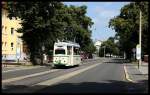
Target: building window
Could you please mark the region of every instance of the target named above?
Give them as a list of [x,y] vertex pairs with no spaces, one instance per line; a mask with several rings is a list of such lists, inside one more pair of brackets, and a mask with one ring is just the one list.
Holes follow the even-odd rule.
[[5,32],[8,32],[6,31],[7,27],[5,25]]
[[11,43],[11,47],[13,47],[13,43]]
[[13,47],[12,50],[13,52]]
[[8,42],[5,42],[5,47],[7,43]]
[[11,28],[11,34],[12,36],[14,32],[14,28]]

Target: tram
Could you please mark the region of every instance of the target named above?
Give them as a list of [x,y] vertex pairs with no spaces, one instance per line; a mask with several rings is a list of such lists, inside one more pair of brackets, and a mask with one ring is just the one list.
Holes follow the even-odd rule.
[[71,66],[80,65],[81,61],[81,57],[79,53],[80,45],[76,43],[72,42],[58,42],[54,43],[53,58],[53,65],[54,67],[59,66]]

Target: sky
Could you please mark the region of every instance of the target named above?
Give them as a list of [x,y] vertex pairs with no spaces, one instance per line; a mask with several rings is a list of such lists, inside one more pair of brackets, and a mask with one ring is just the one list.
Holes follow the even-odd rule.
[[119,15],[120,11],[121,8],[125,5],[131,3],[129,2],[62,2],[66,5],[72,5],[79,6],[86,5],[87,7],[87,14],[85,14],[93,20],[91,21],[95,23],[94,24],[91,28],[92,32],[92,37],[93,41],[98,40],[104,41],[108,39],[110,37],[116,36],[115,35],[115,31],[108,27],[109,25],[109,20],[118,15]]

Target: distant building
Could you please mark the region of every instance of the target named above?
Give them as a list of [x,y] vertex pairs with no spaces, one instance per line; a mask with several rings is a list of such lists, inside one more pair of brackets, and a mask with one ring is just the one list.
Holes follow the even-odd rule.
[[96,53],[98,53],[100,49],[102,42],[103,41],[98,40],[96,41],[95,41],[94,45],[96,48]]
[[15,18],[9,19],[7,16],[8,13],[6,9],[7,6],[5,2],[2,2],[2,46],[1,44],[2,48],[2,60],[17,60],[18,57],[20,59],[18,60],[23,60],[24,56],[23,49],[23,40],[22,42],[21,38],[18,38],[23,34],[21,33],[17,33],[17,31],[16,30],[22,26],[19,23],[22,21],[20,20]]

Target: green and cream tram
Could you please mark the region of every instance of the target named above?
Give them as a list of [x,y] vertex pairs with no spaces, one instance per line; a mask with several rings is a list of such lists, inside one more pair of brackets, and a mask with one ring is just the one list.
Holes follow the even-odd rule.
[[79,52],[80,45],[76,43],[70,42],[58,42],[54,44],[53,59],[53,66],[72,66],[79,65],[81,62],[81,58]]

